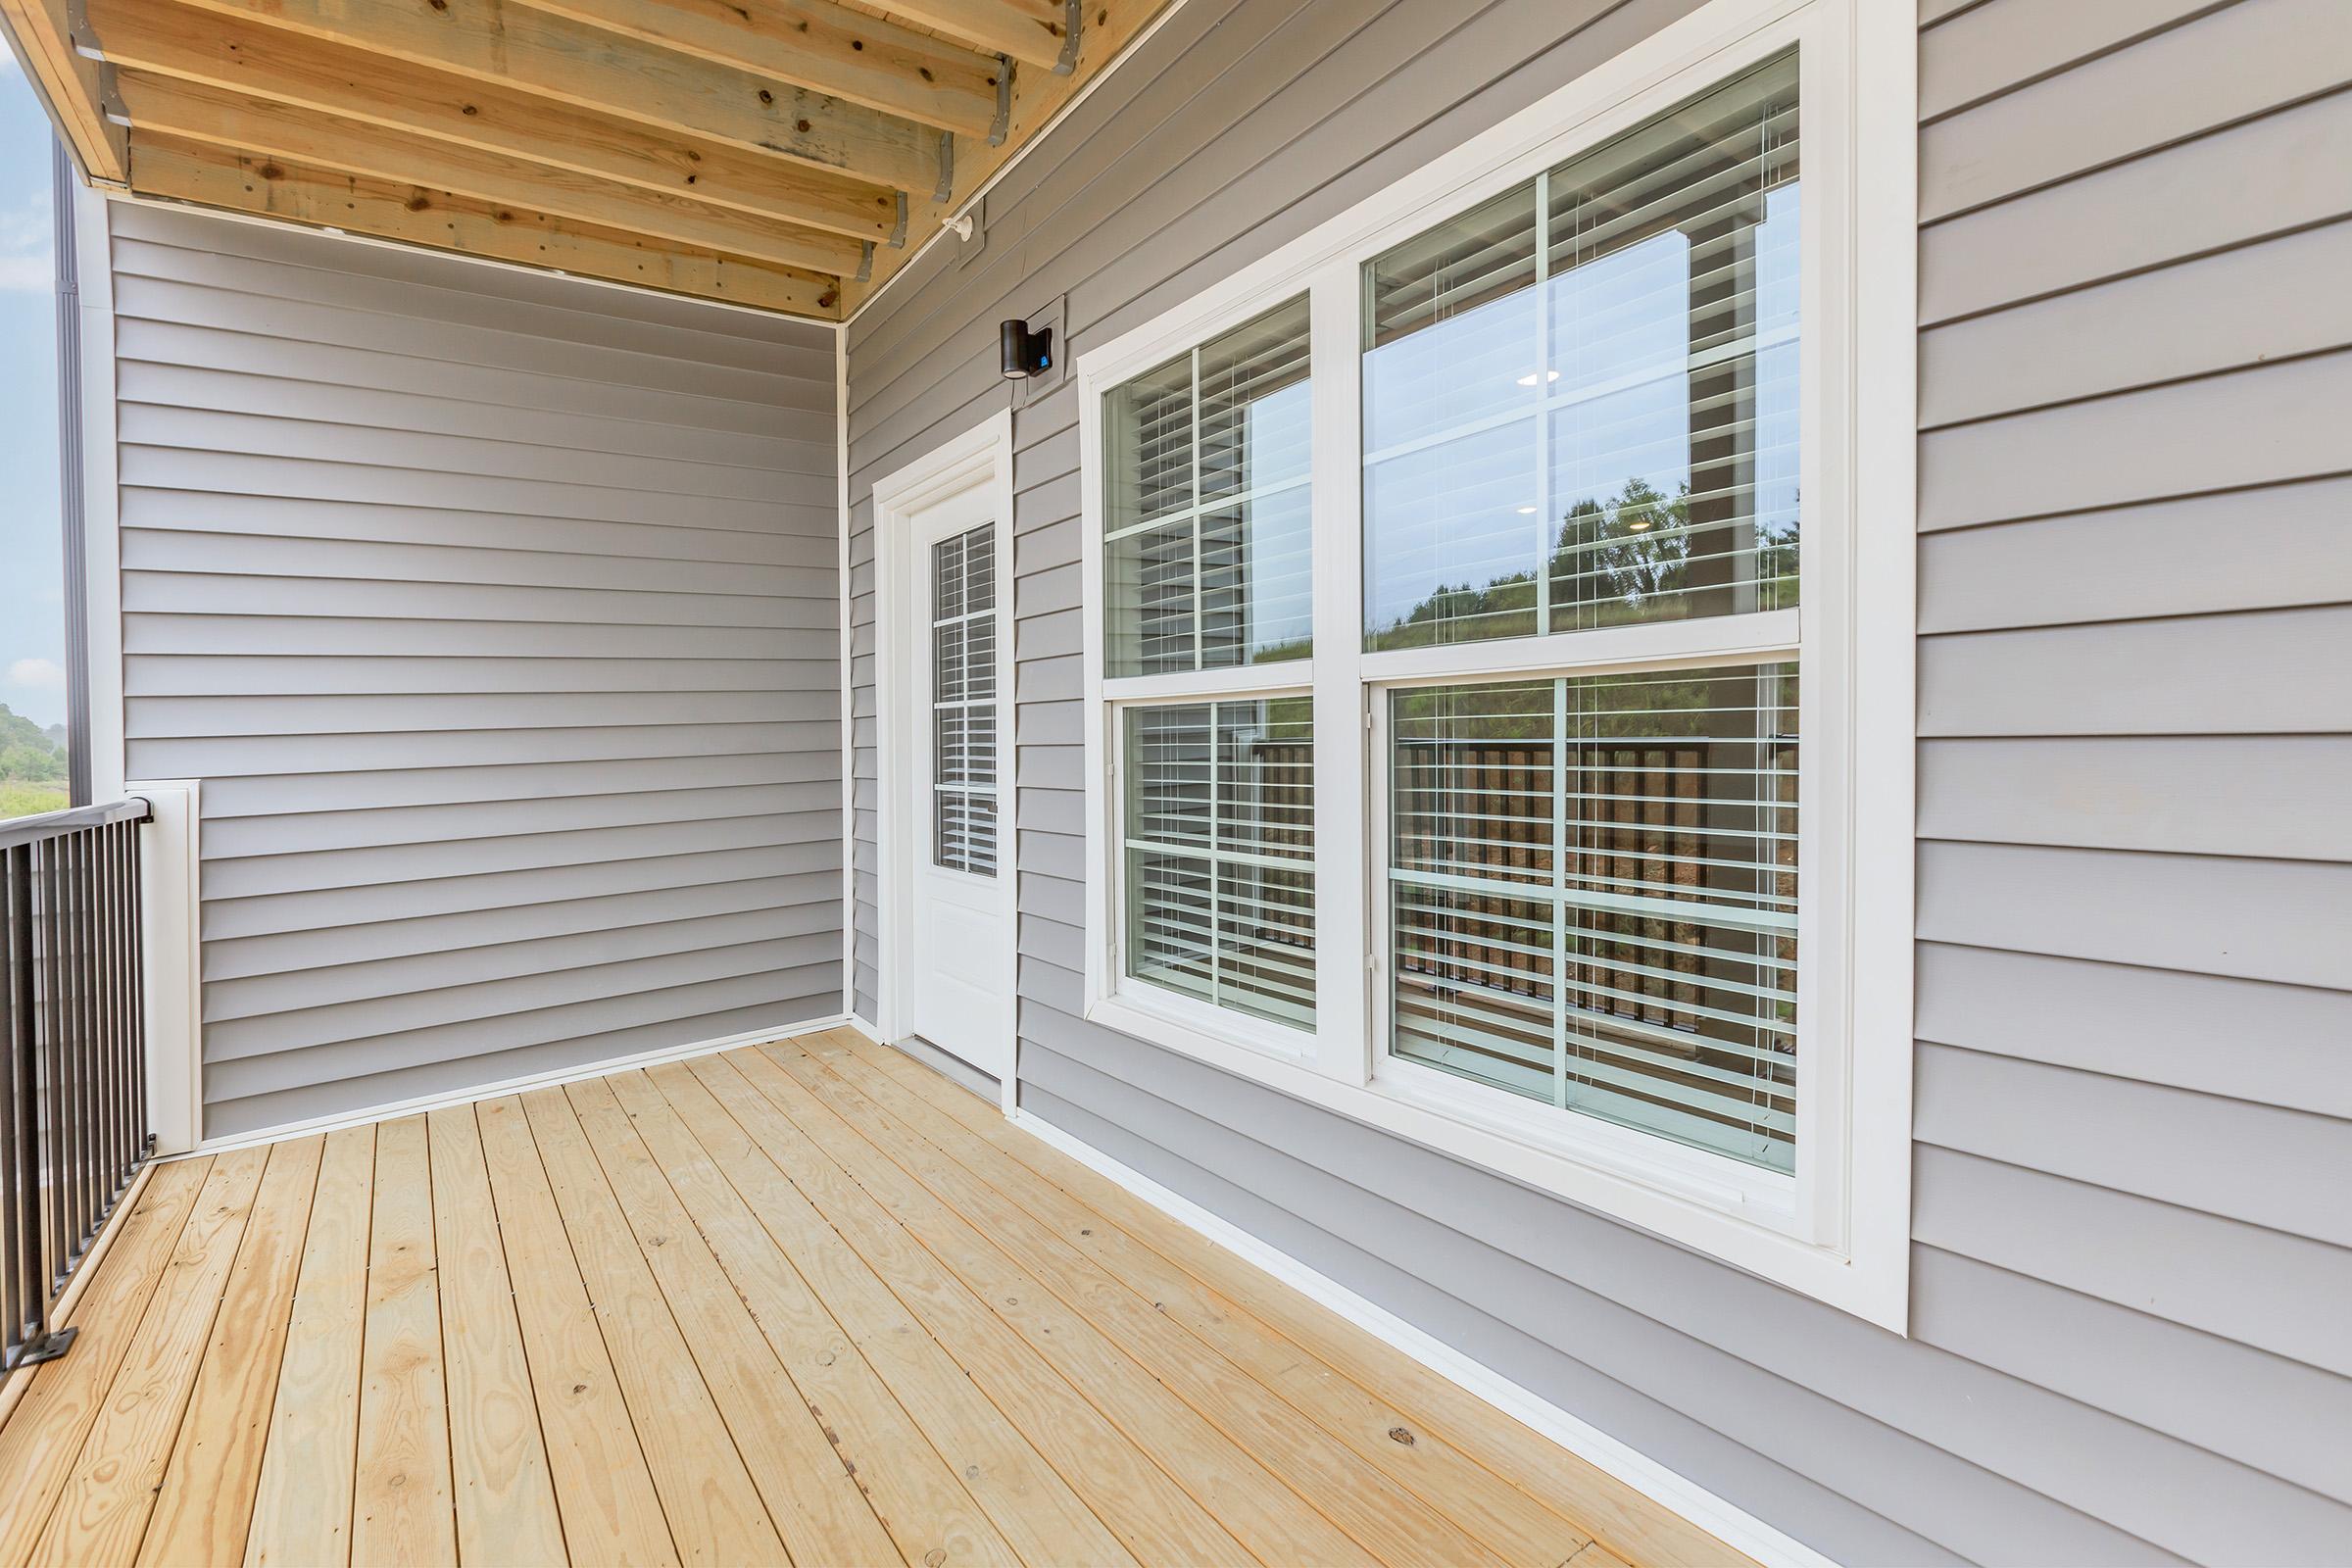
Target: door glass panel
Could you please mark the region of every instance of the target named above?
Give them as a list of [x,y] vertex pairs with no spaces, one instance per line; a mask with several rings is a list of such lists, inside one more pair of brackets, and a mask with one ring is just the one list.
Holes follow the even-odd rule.
[[932,548],[932,722],[934,863],[941,868],[993,877],[997,868],[997,644],[994,524],[986,524],[937,542]]

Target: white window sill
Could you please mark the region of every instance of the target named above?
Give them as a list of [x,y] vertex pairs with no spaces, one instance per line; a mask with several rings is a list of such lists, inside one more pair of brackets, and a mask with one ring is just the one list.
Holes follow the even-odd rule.
[[1298,1031],[1239,1017],[1133,983],[1088,1004],[1087,1019],[1694,1249],[1897,1331],[1903,1328],[1903,1294],[1835,1250],[1801,1235],[1791,1179],[1601,1119],[1531,1102],[1411,1062],[1389,1058],[1376,1062],[1370,1083],[1351,1084],[1318,1070],[1316,1040]]

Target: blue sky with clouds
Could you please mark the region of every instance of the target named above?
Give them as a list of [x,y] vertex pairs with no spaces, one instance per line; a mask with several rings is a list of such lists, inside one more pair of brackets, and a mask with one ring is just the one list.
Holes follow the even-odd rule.
[[51,220],[51,131],[45,116],[9,49],[0,44],[0,703],[45,726],[66,718],[56,412],[55,315]]

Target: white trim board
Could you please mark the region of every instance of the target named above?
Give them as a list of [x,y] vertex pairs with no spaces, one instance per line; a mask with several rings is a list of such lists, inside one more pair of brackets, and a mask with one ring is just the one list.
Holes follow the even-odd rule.
[[79,307],[79,375],[82,486],[82,530],[87,735],[74,738],[86,753],[92,803],[122,798],[126,766],[120,529],[120,469],[110,202],[122,194],[77,181],[74,196],[76,284]]
[[594,1079],[619,1071],[710,1054],[744,1046],[796,1038],[836,1028],[851,1021],[846,1013],[835,1014],[628,1054],[439,1094],[202,1141],[192,1149],[166,1157],[185,1157],[271,1144],[296,1137],[368,1125],[440,1108],[470,1103],[536,1089]]
[[1007,1114],[1012,1123],[1288,1286],[1332,1310],[1406,1355],[1768,1568],[1835,1568],[1832,1559],[1472,1358],[1278,1249],[1030,1112],[1015,1108]]
[[189,1152],[201,1142],[203,1110],[201,947],[201,780],[128,781],[122,793],[148,800],[153,816],[140,832],[140,875],[143,1010],[148,1123],[159,1156]]

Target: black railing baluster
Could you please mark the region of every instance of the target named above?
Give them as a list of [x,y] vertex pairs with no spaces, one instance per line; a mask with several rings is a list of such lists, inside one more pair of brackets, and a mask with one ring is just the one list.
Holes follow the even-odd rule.
[[30,1302],[38,1297],[40,1236],[36,1149],[34,964],[32,906],[32,846],[26,845],[0,852],[0,891],[5,898],[7,983],[5,1030],[0,1030],[0,1045],[8,1098],[0,1112],[0,1224],[5,1226],[4,1281],[0,1281],[0,1300],[8,1341],[12,1346],[25,1334]]
[[152,817],[146,801],[132,800],[0,823],[0,1315],[7,1336],[0,1366],[24,1365],[63,1354],[76,1331],[52,1327],[53,1306],[151,1152],[146,1132],[139,825]]

